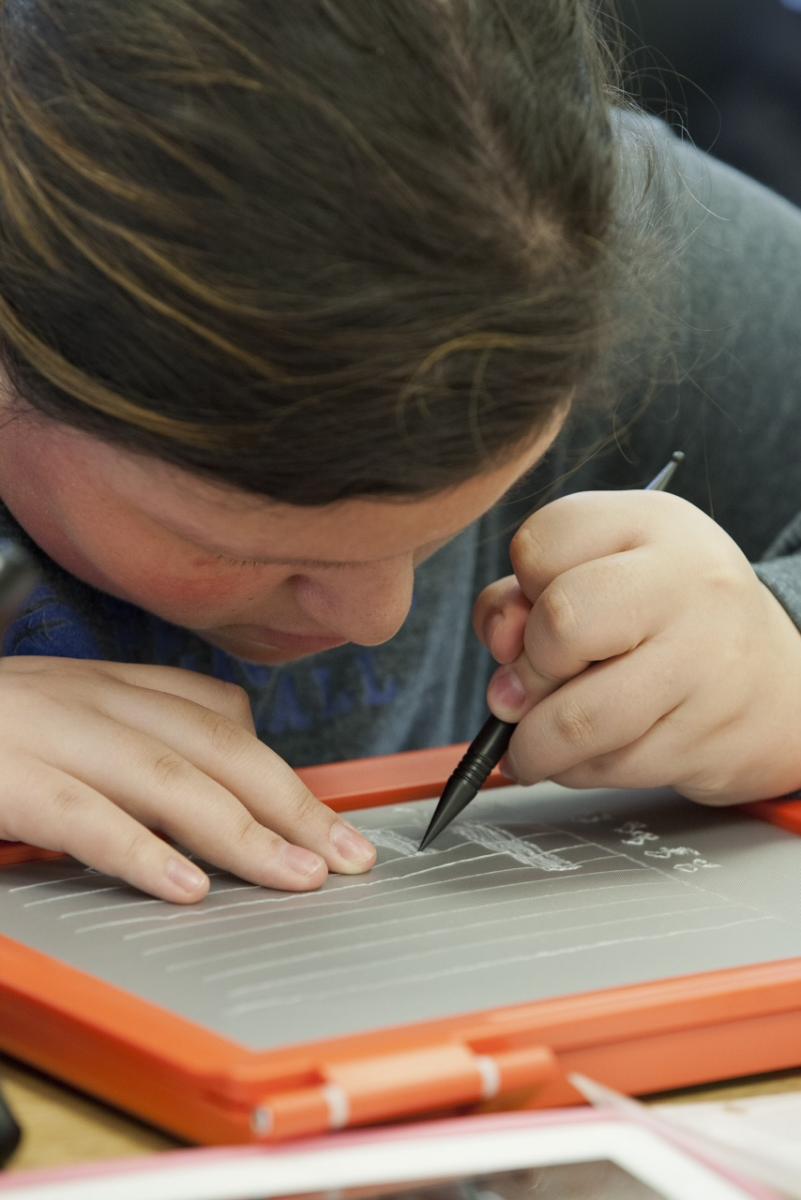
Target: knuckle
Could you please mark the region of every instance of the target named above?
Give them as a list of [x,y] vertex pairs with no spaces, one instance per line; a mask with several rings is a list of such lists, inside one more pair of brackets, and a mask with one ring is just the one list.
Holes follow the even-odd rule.
[[527,630],[525,638],[525,650],[527,659],[520,660],[515,665],[515,669],[522,680],[530,698],[540,697],[550,692],[563,683],[565,676],[557,671],[549,670],[543,659],[542,648]]
[[564,644],[574,638],[578,629],[577,614],[566,588],[558,581],[551,584],[540,597],[536,605],[538,617],[550,639]]
[[257,843],[260,855],[266,852],[269,857],[276,856],[283,844],[283,840],[276,834],[262,825],[249,813],[243,812],[233,832],[233,837],[236,843],[245,850],[249,850]]
[[232,715],[233,719],[240,722],[244,721],[249,725],[252,720],[252,711],[250,698],[245,688],[233,682],[220,681],[221,694],[226,710]]
[[123,868],[126,875],[138,878],[143,877],[149,867],[153,865],[153,861],[156,839],[143,827],[138,827],[131,834],[120,848],[119,861]]
[[241,726],[228,718],[210,710],[202,715],[204,730],[214,751],[229,760],[237,759],[249,746],[250,740]]
[[300,825],[308,824],[319,820],[323,806],[320,801],[303,787],[294,795],[292,801],[292,820]]
[[595,732],[595,720],[590,712],[575,700],[571,699],[562,701],[556,708],[554,714],[554,724],[557,737],[564,743],[571,747],[579,750],[589,745]]
[[77,782],[66,782],[56,788],[51,797],[50,803],[55,812],[57,822],[67,824],[74,819],[75,815],[86,806],[86,795],[82,786]]
[[515,533],[511,540],[509,549],[510,557],[514,571],[517,576],[531,569],[534,563],[542,561],[545,557],[546,549],[536,532],[531,522],[525,522]]
[[158,756],[152,763],[152,772],[157,784],[161,788],[168,787],[173,788],[183,782],[189,774],[189,767],[186,761],[178,754],[172,751],[166,751]]

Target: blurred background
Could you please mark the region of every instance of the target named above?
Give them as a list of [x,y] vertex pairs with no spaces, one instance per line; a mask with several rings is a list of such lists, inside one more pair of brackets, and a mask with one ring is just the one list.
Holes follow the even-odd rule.
[[801,206],[801,0],[613,0],[629,50],[625,63],[628,87],[648,110],[668,120],[671,125],[685,128],[696,146],[735,166]]

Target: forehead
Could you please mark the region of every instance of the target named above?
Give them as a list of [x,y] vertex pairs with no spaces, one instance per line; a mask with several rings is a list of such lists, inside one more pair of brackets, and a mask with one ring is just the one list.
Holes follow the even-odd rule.
[[237,557],[279,557],[283,560],[313,560],[318,564],[372,561],[407,552],[415,547],[453,535],[495,503],[545,452],[556,431],[550,431],[523,448],[511,452],[506,462],[448,490],[423,498],[398,500],[352,499],[325,506],[303,507],[273,501],[197,476],[165,462],[112,446],[88,435],[61,427],[51,430],[41,457],[50,458],[61,485],[73,489],[98,514],[105,507],[130,521],[158,525],[199,546]]

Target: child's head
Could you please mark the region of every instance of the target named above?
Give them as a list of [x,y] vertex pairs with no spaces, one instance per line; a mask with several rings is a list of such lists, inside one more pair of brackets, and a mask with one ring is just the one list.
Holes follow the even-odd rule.
[[[277,505],[310,506],[308,525],[321,531],[330,505],[370,503],[389,514],[404,497],[421,518],[411,540],[418,553],[435,496],[473,491],[464,517],[474,517],[543,449],[568,398],[585,387],[607,338],[619,235],[614,218],[615,162],[604,59],[580,0],[231,0],[6,0],[0,8],[0,349],[12,409],[48,419],[46,445],[95,447],[106,470],[112,460],[181,468],[212,496],[234,488],[234,500],[264,514]],[[77,574],[131,597],[131,589],[108,564],[93,573],[91,551],[70,559],[58,541],[50,551]],[[278,610],[277,628],[338,632],[316,609]],[[2,492],[14,508],[13,480]]]

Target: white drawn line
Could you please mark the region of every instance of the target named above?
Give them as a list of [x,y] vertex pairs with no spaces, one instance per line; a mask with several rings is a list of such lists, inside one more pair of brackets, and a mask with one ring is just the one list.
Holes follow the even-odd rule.
[[418,840],[413,840],[396,830],[389,828],[372,828],[367,836],[374,845],[397,851],[404,857],[435,854],[439,852],[436,847],[430,847],[423,851],[418,850]]
[[[444,870],[474,862],[494,855],[483,855],[426,868],[421,871],[376,879],[362,879],[350,884],[344,884],[330,889],[326,892],[317,891],[285,894],[278,896],[261,896],[252,900],[236,902],[215,907],[211,912],[215,914],[231,909],[247,908],[267,904],[282,904],[294,901],[304,902],[304,906],[308,906],[310,901],[321,901],[320,908],[329,903],[336,903],[339,893],[357,888],[362,889],[399,881],[431,872]],[[155,922],[173,922],[177,920],[190,927],[199,921],[210,924],[221,918],[199,918],[190,910],[182,909],[177,912],[105,922],[79,928],[75,932],[79,934],[96,931],[96,929]],[[140,934],[126,935],[126,940],[154,933],[165,932],[170,930],[148,930]]]
[[[270,955],[269,960],[215,972],[201,977],[204,984],[254,973],[268,971],[293,963],[323,958],[332,955],[341,956],[343,947],[334,945],[323,950],[297,955],[273,957],[273,951],[282,946],[295,946],[300,942],[312,940],[319,935],[311,934],[295,939],[289,938],[267,944],[264,948]],[[511,901],[499,901],[487,906],[471,905],[440,915],[436,929],[392,935],[392,947],[397,946],[400,942],[412,940],[418,943],[423,939],[433,937],[443,938],[450,932],[444,920],[466,912],[484,911],[511,903],[519,904],[526,899],[517,898]],[[533,923],[537,916],[529,910],[522,913],[495,917],[490,920],[458,925],[460,934],[470,929],[525,920]],[[382,929],[382,933],[390,926],[403,923],[404,917],[392,921],[351,926],[341,932],[349,938],[357,931]],[[701,911],[721,906],[708,905],[650,914],[653,920],[677,913]],[[547,911],[548,920],[557,915],[587,911],[587,905],[575,905]],[[634,903],[643,904],[642,897],[610,901],[594,906],[592,910]],[[554,930],[532,933],[532,937],[548,936],[553,932],[568,932],[575,928],[592,928],[596,922],[585,926],[569,926]],[[387,946],[388,939],[384,936],[378,939],[359,942],[359,950],[372,946]],[[643,916],[616,918],[616,922],[647,919]],[[269,986],[281,986],[282,981],[273,980]],[[424,913],[413,919],[424,920],[428,915]]]
[[462,829],[472,841],[486,849],[510,856],[517,861],[550,872],[572,871],[579,869],[579,865],[559,857],[554,851],[546,851],[536,844],[530,845],[507,830],[492,825],[464,823]]
[[[164,906],[164,901],[157,899],[140,900],[130,899],[117,904],[99,906],[95,905],[79,910],[74,910],[60,915],[60,920],[89,915],[93,916],[101,913],[157,905]],[[242,891],[265,890],[263,886],[258,884],[244,883],[227,888],[213,888],[205,899],[204,904],[220,895]],[[384,860],[375,864],[371,869],[371,874],[394,863],[407,860],[410,855],[402,854],[397,857]],[[425,854],[436,853],[441,855],[468,845],[468,842],[461,842],[444,850],[425,851]],[[82,899],[84,895],[92,895],[91,891],[90,892],[70,893],[56,899]],[[213,878],[223,873],[206,872],[209,878]],[[121,886],[117,889],[111,888],[97,890],[124,890]],[[38,904],[51,902],[49,900],[32,902]],[[320,893],[307,893],[312,896]],[[380,879],[375,882],[386,882]]]
[[[530,963],[539,959],[598,950],[613,946],[646,941],[657,941],[688,934],[705,934],[750,923],[756,923],[771,919],[765,916],[756,916],[701,928],[690,928],[667,931],[657,934],[645,934],[548,950],[541,950],[531,954],[518,955],[460,965],[438,971],[405,976],[402,982],[404,986],[417,983],[429,983],[435,979],[470,973],[518,963]],[[385,977],[314,995],[316,1004],[349,994],[360,994],[389,987],[397,991],[400,983],[396,977]],[[238,1004],[227,1009],[225,1017],[238,1017],[248,1013],[290,1004],[297,1004],[297,996],[291,995]]]
[[[263,931],[251,928],[237,931],[226,930],[216,934],[208,935],[201,934],[181,941],[148,948],[140,952],[140,957],[150,957],[174,953],[188,946],[203,945],[222,940],[227,942],[244,937],[253,938]],[[630,887],[629,883],[621,883],[581,888],[553,890],[541,896],[529,896],[525,899],[530,903],[549,900],[554,896],[568,896]],[[288,920],[271,922],[266,928],[268,935],[278,928],[289,927],[294,929],[298,926],[324,920],[341,920],[350,914],[338,912],[319,915],[292,917]],[[412,899],[397,899],[382,903],[370,904],[370,914],[401,906],[408,910],[413,905],[428,905],[431,912],[432,899],[429,895]],[[499,889],[526,888],[554,881],[525,879],[517,882],[494,884],[481,889],[481,896]],[[462,895],[475,895],[474,888],[467,887],[449,892],[446,900]],[[235,957],[252,953],[253,947],[249,946],[241,950],[232,951],[225,957]],[[656,887],[666,881],[646,879],[638,887]],[[616,872],[582,872],[582,879],[609,874]],[[188,965],[203,965],[207,959],[188,960]],[[169,971],[182,969],[182,963],[174,963],[167,967]],[[353,898],[349,903],[358,904],[358,898]],[[214,955],[211,961],[217,961],[220,956]]]
[[[519,861],[546,871],[555,869],[550,863],[557,850],[585,849],[584,842],[573,843],[557,848],[553,851],[545,851],[538,847],[528,854],[528,848],[520,838],[512,839],[518,849],[501,849],[495,849],[496,839],[491,835],[490,827],[475,827],[481,831],[482,842],[477,839],[460,842],[443,850],[433,850],[440,858],[454,850],[473,845],[493,850],[494,854],[510,855]],[[145,900],[129,900],[113,905],[91,907],[62,914],[60,920],[89,915],[93,916],[106,912],[156,905],[164,906],[164,901],[149,899]],[[467,858],[458,859],[419,871],[410,871],[402,876],[374,878],[367,881],[370,885],[385,883],[415,877],[429,870],[445,869],[488,857],[487,855],[474,855]],[[179,920],[186,921],[195,915],[191,910],[182,909],[178,912],[131,919],[128,923],[150,921]],[[328,892],[291,893],[279,900],[301,897],[308,901],[315,898],[322,899],[346,888],[340,887]],[[213,899],[216,895],[244,890],[265,890],[254,884],[248,884],[213,891],[207,899]],[[384,867],[399,861],[409,861],[412,856],[404,854],[376,864],[370,872],[371,876]],[[584,860],[576,864],[567,864],[558,870],[576,870],[583,865]],[[599,846],[605,857],[615,857],[615,852]],[[213,911],[224,911],[229,905],[215,905]],[[88,931],[87,927],[75,931],[81,933]],[[92,931],[99,926],[91,926]],[[423,856],[415,854],[415,858]]]
[[[157,905],[163,906],[165,902],[157,899],[146,899],[138,900],[131,898],[116,904],[101,906],[94,905],[80,910],[75,910],[62,914],[60,919],[67,919],[87,915],[95,915],[101,913]],[[26,907],[36,904],[50,903],[56,900],[82,899],[86,895],[91,895],[103,891],[126,890],[127,884],[91,891],[70,892],[62,896],[31,902]],[[265,890],[261,885],[246,883],[227,888],[213,888],[206,899],[207,901],[219,895],[240,891]],[[430,848],[421,854],[414,852],[415,857],[433,854],[441,856],[475,843],[468,841],[461,841],[444,849]],[[408,853],[403,853],[397,856],[377,862],[371,869],[371,875],[380,870],[395,863],[408,860],[412,856]],[[206,871],[208,878],[214,878],[224,873]],[[567,846],[559,849],[579,848],[577,846]],[[375,882],[385,882],[386,880],[379,879]],[[395,833],[388,829],[386,833]],[[415,845],[410,840],[408,845]],[[309,893],[314,896],[319,893]],[[468,860],[455,860],[459,862]]]
[[[191,923],[185,921],[182,926],[153,928],[123,935],[123,941],[129,941],[172,934],[176,928],[184,929],[201,927],[205,929],[215,924],[253,918],[259,919],[264,913],[263,906],[294,900],[306,899],[306,893],[296,893],[285,897],[275,898],[267,897],[224,907],[229,908],[249,907],[250,912],[235,912],[221,916],[212,915],[196,917]],[[390,895],[407,895],[411,892],[425,888],[447,886],[473,879],[486,879],[503,874],[515,873],[533,868],[521,866],[497,869],[490,874],[482,872],[458,876],[456,880],[448,879],[430,880],[392,891]],[[325,894],[326,903],[311,909],[316,914],[322,909],[336,905],[360,904],[364,902],[363,892],[373,884],[366,879],[361,884],[347,885]],[[100,923],[76,930],[76,934],[107,928],[137,923],[144,919],[134,919]],[[607,875],[635,870],[647,873],[647,867],[638,866],[591,873],[582,872],[582,875],[598,874]],[[354,897],[338,898],[341,892],[348,891],[357,886],[361,891]],[[532,884],[557,882],[551,877],[540,880],[531,880]],[[397,881],[416,876],[397,876]],[[480,859],[464,860],[465,865]],[[166,922],[170,917],[159,918]],[[215,915],[220,909],[210,911]],[[311,908],[307,903],[302,908]]]
[[[196,906],[194,910],[183,909],[179,912],[134,919],[130,921],[107,922],[93,928],[158,921],[182,920],[185,929],[220,921],[246,919],[250,916],[259,917],[260,913],[235,913],[228,917],[215,918],[214,914],[232,909],[251,908],[265,904],[302,901],[305,908],[313,907],[309,901],[316,900],[321,902],[313,908],[318,909],[333,905],[361,903],[361,896],[341,898],[342,892],[384,884],[409,881],[435,870],[444,870],[471,865],[476,862],[495,857],[509,856],[495,853],[473,855],[419,871],[412,870],[396,876],[373,879],[364,875],[352,884],[339,883],[343,876],[331,881],[335,885],[324,890],[304,893],[290,893],[276,897],[260,896],[254,900],[216,906],[205,909]],[[405,894],[421,887],[437,886],[441,883],[456,884],[463,879],[486,878],[520,869],[509,867],[500,867],[494,870],[466,876],[460,875],[451,880],[438,880],[390,890],[391,895]],[[599,846],[604,852],[591,858],[579,860],[575,865],[579,868],[596,861],[608,861],[621,857],[647,872],[647,866]],[[144,931],[138,934],[125,935],[125,940],[163,933],[172,933],[170,929]],[[589,848],[582,845],[568,845],[558,848],[564,850]],[[99,907],[87,911],[93,913],[105,911]],[[393,859],[378,865],[383,866],[401,859]],[[87,929],[77,929],[78,934]],[[371,877],[377,868],[370,872]]]
[[[214,917],[199,917],[194,913],[183,908],[177,912],[119,919],[114,921],[100,922],[78,928],[75,932],[79,934],[93,932],[98,929],[140,924],[172,924],[177,921],[190,928],[199,921],[210,924],[222,919],[216,915],[230,910],[293,902],[316,908],[315,901],[322,907],[336,903],[340,894],[355,888],[362,890],[407,880],[436,872],[471,866],[475,863],[494,857],[499,857],[498,853],[489,853],[424,868],[420,870],[377,879],[363,878],[353,883],[334,886],[323,892],[290,893],[278,896],[264,896],[217,906],[212,910]],[[150,929],[137,934],[126,935],[126,940],[168,931]],[[479,876],[456,876],[457,879]],[[415,884],[409,891],[424,884]],[[647,870],[642,864],[638,864],[640,869]]]
[[[23,906],[26,909],[42,905],[62,902],[99,894],[108,892],[129,890],[127,886],[121,884],[100,888],[68,892],[62,895],[51,896],[33,901],[26,902]],[[159,901],[153,901],[154,904]]]
[[[81,899],[88,896],[117,891],[124,892],[132,892],[131,886],[123,882],[118,884],[101,888],[72,890],[63,895],[27,902],[22,906],[26,909],[40,905]],[[145,899],[136,899],[132,896],[119,904],[104,906],[93,905],[81,911],[85,913],[92,913],[122,908],[129,908],[161,904],[165,902],[155,898]],[[60,920],[77,914],[75,913],[60,914]],[[54,880],[49,883],[68,882],[68,880]],[[210,878],[215,878],[215,873],[208,873]],[[38,884],[29,886],[45,886]]]
[[[41,887],[56,886],[60,884],[86,879],[87,875],[91,875],[96,877],[102,873],[96,872],[90,872],[87,868],[82,874],[37,882],[23,885],[18,885],[12,888],[8,889],[8,894],[14,894],[18,892],[30,890]],[[112,878],[107,875],[106,878]]]
[[[66,920],[71,918],[120,910],[127,910],[155,905],[164,906],[165,902],[159,899],[153,898],[142,900],[130,899],[116,904],[104,905],[95,905],[79,910],[75,910],[60,914],[59,920]],[[205,900],[212,899],[216,896],[242,891],[263,890],[260,885],[243,883],[229,888],[221,887],[212,887]],[[83,893],[80,897],[74,894],[60,898],[76,900],[92,893]],[[216,876],[207,873],[210,879]],[[114,889],[98,889],[102,890],[116,890]],[[43,900],[35,903],[44,903]]]
[[[227,994],[233,998],[305,983],[318,979],[330,978],[341,973],[349,974],[360,967],[371,971],[384,966],[392,966],[405,961],[417,961],[426,957],[443,958],[448,948],[438,943],[429,949],[416,948],[409,953],[395,954],[385,958],[375,958],[357,967],[352,961],[337,966],[295,974],[232,988]],[[601,922],[593,921],[551,929],[536,931],[529,928],[520,933],[489,939],[492,945],[502,945],[523,939],[531,940],[563,935],[587,929],[592,929],[658,919],[713,909],[720,911],[720,905],[706,905],[690,909],[684,908],[662,912],[620,917]],[[472,923],[464,929],[482,928],[524,919],[530,920],[530,914],[526,913],[517,918],[494,918],[490,920]],[[459,954],[475,950],[487,944],[487,937],[458,944]],[[371,946],[380,946],[387,950],[386,938],[370,942],[360,942],[359,949]],[[319,957],[312,953],[282,960],[286,962],[306,961]],[[320,952],[319,958],[331,953],[342,954],[340,949]],[[275,965],[282,965],[280,958]]]
[[[695,876],[691,877],[682,874],[681,882],[684,887],[708,895],[731,902],[731,896],[708,887],[703,886]],[[667,879],[676,879],[676,873],[659,866],[650,858],[646,868]],[[742,906],[752,912],[770,917],[774,915],[770,910],[766,910],[752,904],[737,901]],[[620,855],[629,861],[636,863],[640,861],[636,857],[621,850]],[[554,826],[567,836],[575,836],[575,830],[569,830]],[[599,843],[590,843],[596,845]]]
[[[168,964],[165,968],[165,973],[174,973],[247,956],[252,958],[255,951],[260,950],[270,953],[277,948],[288,945],[292,946],[330,936],[324,931],[316,930],[310,933],[277,940],[264,940],[256,946],[252,945],[241,949]],[[430,909],[421,913],[380,921],[381,929],[416,921],[432,921]],[[663,893],[655,897],[625,897],[619,900],[603,902],[593,907],[600,908],[665,899],[670,893]],[[349,925],[337,931],[349,937],[358,932],[375,930],[379,923],[372,921],[354,925]],[[480,905],[482,911],[510,904],[530,903],[531,898],[517,896]],[[466,912],[474,912],[479,905],[473,904],[435,914],[438,921],[448,919]],[[262,962],[231,970],[230,974],[244,974],[271,968],[271,959],[268,967]],[[576,889],[566,893],[560,893],[560,897],[607,890],[618,890],[622,885],[612,885],[608,888]],[[569,908],[547,910],[548,919],[554,914],[585,909],[587,905],[580,905]],[[204,982],[223,977],[228,971],[202,977]],[[505,885],[509,889],[527,886],[525,882]],[[281,922],[280,927],[292,926],[293,922]],[[391,905],[379,906],[385,908],[398,907],[399,902]],[[428,903],[425,899],[419,899],[410,903]],[[542,916],[529,912],[530,917]],[[271,924],[270,933],[277,927]],[[371,906],[371,914],[377,911]],[[442,932],[442,926],[438,926],[438,932]]]

